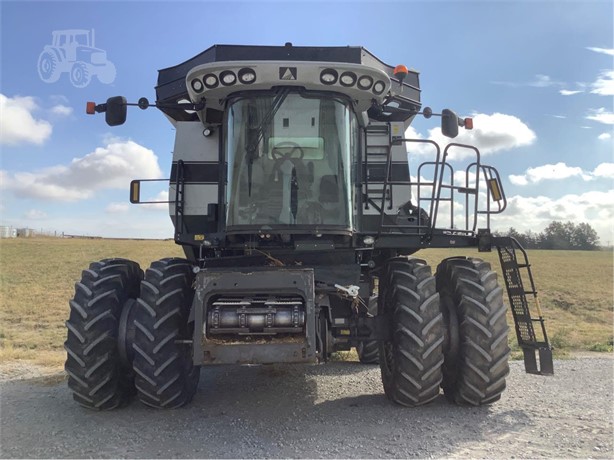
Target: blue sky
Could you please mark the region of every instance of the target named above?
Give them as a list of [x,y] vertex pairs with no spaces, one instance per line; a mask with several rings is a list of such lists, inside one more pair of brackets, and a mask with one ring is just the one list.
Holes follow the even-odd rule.
[[[463,116],[475,115],[475,129],[460,136],[459,141],[475,141],[487,162],[500,169],[510,208],[493,220],[493,228],[541,231],[552,220],[588,222],[598,231],[603,244],[611,243],[614,218],[613,100],[614,90],[613,1],[527,1],[265,2],[1,2],[0,135],[0,224],[62,232],[119,237],[172,237],[172,228],[164,206],[129,206],[127,189],[131,178],[168,177],[174,138],[172,126],[158,110],[130,110],[126,125],[110,129],[102,116],[85,116],[85,102],[91,100],[102,102],[109,96],[123,95],[134,102],[143,95],[154,101],[157,70],[182,62],[214,44],[243,44],[323,46],[362,45],[391,66],[402,63],[421,72],[422,102],[438,111],[448,106]],[[117,71],[113,82],[104,84],[94,77],[84,88],[75,87],[64,72],[56,83],[44,82],[37,69],[38,58],[51,40],[52,32],[67,29],[95,29],[96,46],[104,50]],[[440,139],[435,120],[419,119],[407,133],[424,138]],[[152,197],[163,191],[151,189]]]

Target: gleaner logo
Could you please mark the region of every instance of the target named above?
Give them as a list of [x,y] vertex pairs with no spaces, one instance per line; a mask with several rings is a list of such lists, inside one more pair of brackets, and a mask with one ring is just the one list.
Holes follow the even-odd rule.
[[279,70],[279,79],[282,80],[296,80],[297,78],[297,68],[295,67],[280,67]]

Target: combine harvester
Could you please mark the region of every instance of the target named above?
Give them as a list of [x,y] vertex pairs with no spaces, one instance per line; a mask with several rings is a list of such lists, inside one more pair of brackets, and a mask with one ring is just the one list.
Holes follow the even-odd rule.
[[[416,115],[440,117],[443,135],[456,138],[460,126],[471,130],[472,122],[447,109],[438,114],[421,107],[418,73],[403,66],[389,67],[362,47],[296,47],[289,43],[284,46],[214,46],[182,64],[159,71],[155,105],[143,98],[135,105],[115,96],[103,104],[88,103],[87,113],[104,112],[109,126],[124,124],[128,105],[159,108],[173,125],[176,135],[169,189],[169,209],[177,243],[183,247],[186,257],[157,260],[144,273],[137,263],[124,259],[104,259],[85,269],[69,307],[66,369],[75,401],[92,409],[114,409],[136,393],[144,404],[157,408],[174,408],[188,403],[196,392],[201,366],[222,364],[325,363],[334,351],[357,348],[362,363],[379,363],[386,397],[403,406],[418,406],[434,400],[442,390],[451,402],[477,406],[497,401],[504,390],[510,352],[503,291],[491,266],[479,258],[453,257],[441,261],[434,274],[425,261],[411,255],[426,248],[476,248],[480,251],[497,249],[527,373],[553,374],[552,355],[525,250],[513,239],[492,236],[489,218],[507,207],[497,169],[483,163],[477,148],[452,142],[443,149],[430,140],[404,139],[404,134]],[[410,175],[407,148],[417,145],[434,153]],[[457,183],[450,158],[456,150],[470,153],[462,183]],[[131,182],[130,201],[139,204],[142,179]],[[527,296],[538,313],[533,316]]]

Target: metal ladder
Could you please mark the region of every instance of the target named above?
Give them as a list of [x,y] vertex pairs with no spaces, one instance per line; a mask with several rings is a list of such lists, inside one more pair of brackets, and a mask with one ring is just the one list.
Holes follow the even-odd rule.
[[389,201],[388,209],[392,209],[392,194],[391,185],[387,184],[386,177],[388,173],[388,165],[390,157],[390,127],[387,123],[380,125],[369,125],[365,131],[365,170],[364,175],[365,193],[368,198],[365,202],[365,209],[369,209],[370,205],[380,212],[384,213],[385,202]]
[[[523,350],[526,373],[542,375],[553,375],[554,371],[553,367],[552,348],[549,343],[539,301],[526,251],[521,246],[516,239],[509,237],[493,237],[493,244],[497,247],[503,275],[507,290],[515,326],[518,343]],[[527,296],[532,296],[537,315],[536,317],[532,315]],[[520,264],[517,258],[517,250],[523,255]],[[521,270],[524,270],[524,279],[528,278],[528,288],[523,281],[523,274]],[[539,323],[540,327],[538,336],[534,323]]]

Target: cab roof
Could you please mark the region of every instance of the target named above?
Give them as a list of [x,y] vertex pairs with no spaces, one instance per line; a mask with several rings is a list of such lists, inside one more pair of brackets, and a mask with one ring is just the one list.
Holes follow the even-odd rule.
[[[282,46],[228,45],[214,45],[193,57],[177,65],[159,70],[156,91],[157,101],[171,103],[184,99],[189,99],[186,83],[186,77],[189,71],[199,65],[215,62],[234,61],[296,61],[333,62],[361,64],[381,70],[390,76],[392,81],[397,81],[393,76],[394,67],[384,63],[363,47],[357,46],[331,47],[314,47],[294,46],[289,42]],[[403,82],[403,93],[401,97],[407,104],[419,109],[420,105],[420,93],[418,72],[411,70]],[[188,121],[197,119],[196,115],[187,113],[183,110],[164,108],[164,112],[176,121]]]

